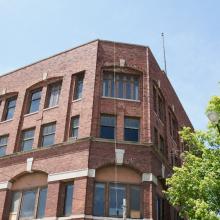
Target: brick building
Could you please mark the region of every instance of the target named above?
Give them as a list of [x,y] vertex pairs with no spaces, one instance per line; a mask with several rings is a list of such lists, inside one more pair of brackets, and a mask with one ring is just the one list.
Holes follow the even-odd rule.
[[180,153],[184,150],[177,131],[183,126],[192,126],[177,96],[166,75],[159,67],[150,49],[144,46],[96,40],[21,68],[0,77],[0,216],[2,220],[39,219],[51,220],[60,219],[120,219],[122,215],[122,200],[126,197],[127,211],[127,219],[131,218],[150,220],[173,220],[178,219],[176,209],[170,206],[164,198],[162,191],[165,187],[165,177],[171,174],[173,165],[180,163]]

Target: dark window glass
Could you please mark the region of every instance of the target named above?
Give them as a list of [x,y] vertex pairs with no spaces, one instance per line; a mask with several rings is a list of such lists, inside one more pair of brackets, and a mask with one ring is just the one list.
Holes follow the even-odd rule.
[[161,96],[159,94],[158,99],[158,106],[159,110],[158,108],[159,114],[159,118],[162,120],[160,121],[164,121],[165,115],[165,109],[164,102]]
[[[139,98],[139,78],[132,75],[115,73],[111,72],[105,72],[103,76],[103,96],[110,97],[114,97],[118,98],[127,99],[138,100]],[[115,81],[114,79],[115,77]]]
[[6,103],[5,116],[3,120],[8,120],[13,118],[15,110],[16,104],[16,98],[14,97],[9,99],[6,101]]
[[120,184],[110,184],[109,191],[109,216],[111,216],[122,217],[123,213],[123,206],[122,208],[123,203],[123,199],[127,198],[126,197],[126,190],[125,186],[124,186]]
[[179,137],[178,130],[178,124],[176,119],[173,113],[169,112],[169,128],[171,137],[173,137],[173,140],[176,142],[178,142]]
[[130,193],[130,217],[133,218],[141,218],[140,205],[140,187],[136,186],[131,186]]
[[73,194],[73,190],[74,186],[71,182],[71,184],[67,184],[65,187],[65,194],[64,209],[64,216],[68,216],[72,214],[72,208]]
[[48,99],[48,105],[45,107],[52,107],[58,105],[59,99],[61,88],[61,83],[55,83],[57,84],[53,84],[49,86],[49,90],[48,94],[49,92]]
[[76,100],[82,98],[83,84],[84,74],[79,74],[76,78],[75,85],[75,89],[74,100]]
[[135,141],[135,142],[139,141],[139,123],[140,125],[139,119],[132,118],[126,117],[125,116],[125,121],[124,136],[124,140],[129,141]]
[[105,202],[105,184],[100,183],[96,183],[95,186],[94,204],[93,207],[93,214],[96,216],[104,216]]
[[154,110],[157,114],[157,92],[155,87],[153,87],[153,104]]
[[163,220],[164,218],[164,203],[163,199],[158,196],[156,202],[156,206],[157,216],[157,220]]
[[37,218],[43,218],[45,215],[46,202],[47,194],[47,188],[42,188],[41,190],[40,188],[38,203]]
[[14,192],[13,194],[11,208],[11,212],[16,213],[18,212],[20,201],[21,196],[21,192]]
[[158,147],[158,131],[155,127],[154,129],[154,143],[155,147]]
[[115,116],[103,115],[101,115],[101,120],[100,133],[100,137],[103,138],[110,139],[114,139],[115,137]]
[[71,137],[78,137],[79,123],[79,116],[75,116],[77,117],[73,117],[71,121]]
[[28,151],[32,149],[34,138],[35,129],[34,128],[29,130],[23,131],[22,136],[21,150],[24,151]]
[[27,218],[33,217],[34,218],[35,203],[36,195],[36,190],[31,190],[23,192],[22,205],[21,203],[20,217]]
[[165,146],[164,139],[161,135],[160,138],[160,142],[159,149],[161,152],[165,152],[164,151]]
[[55,144],[54,143],[55,135],[56,127],[56,123],[50,123],[52,124],[48,124],[43,126],[42,135],[42,146],[45,147],[51,145]]
[[39,109],[41,97],[41,90],[38,90],[31,93],[31,95],[30,104],[28,113],[30,113],[38,111]]
[[4,156],[6,152],[6,149],[8,140],[8,136],[0,136],[0,156]]

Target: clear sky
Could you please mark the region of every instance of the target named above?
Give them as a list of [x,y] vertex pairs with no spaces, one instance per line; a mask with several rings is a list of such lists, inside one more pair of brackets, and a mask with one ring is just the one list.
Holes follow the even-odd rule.
[[0,75],[9,71],[62,51],[98,38],[102,39],[147,45],[151,48],[162,69],[164,69],[161,36],[161,32],[165,33],[168,75],[195,128],[200,129],[206,128],[207,119],[204,113],[209,98],[213,95],[220,95],[220,51],[220,0],[207,1],[203,0],[186,0],[182,1],[174,0],[0,0]]

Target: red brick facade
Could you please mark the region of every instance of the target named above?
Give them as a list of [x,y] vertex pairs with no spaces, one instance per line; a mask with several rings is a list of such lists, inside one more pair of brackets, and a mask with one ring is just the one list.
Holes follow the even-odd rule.
[[[101,169],[115,164],[115,147],[124,150],[123,166],[136,171],[142,179],[140,185],[142,190],[141,203],[141,219],[156,220],[156,195],[163,197],[164,177],[171,173],[172,165],[179,162],[179,156],[183,148],[179,138],[175,141],[170,132],[170,118],[169,111],[176,118],[178,130],[184,126],[192,126],[177,96],[166,75],[159,67],[149,48],[143,46],[97,40],[53,56],[0,77],[0,118],[4,115],[6,100],[11,97],[17,96],[16,106],[13,119],[0,122],[0,137],[8,134],[8,140],[5,156],[0,157],[0,219],[5,220],[9,218],[13,185],[17,180],[21,180],[23,176],[35,173],[43,173],[48,175],[48,189],[45,214],[45,219],[105,219],[93,215],[94,184],[96,180],[95,174],[89,172],[96,172]],[[130,74],[135,74],[139,76],[139,100],[130,100],[102,97],[103,71],[107,70]],[[72,215],[68,217],[61,217],[60,204],[62,194],[62,182],[73,181],[74,185]],[[103,113],[117,116],[116,141],[100,138],[100,117]],[[135,143],[124,141],[124,116],[138,117],[140,121],[140,127],[139,142]],[[42,134],[42,125],[52,122],[56,122],[55,144],[47,148],[39,147]],[[54,82],[62,82],[59,104],[51,108],[44,108],[48,92],[48,85]],[[33,150],[26,152],[20,152],[22,130],[35,127]],[[26,115],[29,102],[30,91],[38,88],[42,88],[39,111]],[[158,115],[153,108],[153,86],[157,89],[162,96],[165,108],[164,115],[164,121],[160,120]],[[84,73],[82,99],[73,100],[73,96],[77,73]],[[78,140],[69,138],[71,117],[80,115]],[[154,144],[154,128],[165,140],[165,149],[162,154]],[[175,210],[165,202],[164,219],[169,220],[175,220]],[[33,158],[31,173],[27,168],[27,158]],[[145,174],[156,179],[144,179]],[[120,61],[124,60],[125,64],[120,66]],[[59,178],[50,181],[54,177]]]

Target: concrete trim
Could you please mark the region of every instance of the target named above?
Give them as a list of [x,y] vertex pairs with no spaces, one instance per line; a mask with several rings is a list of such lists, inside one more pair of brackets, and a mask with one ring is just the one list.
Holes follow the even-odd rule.
[[95,175],[95,169],[85,169],[81,170],[77,170],[64,172],[57,173],[53,173],[48,175],[48,182],[52,182],[56,181],[63,180],[71,179],[81,177],[93,177],[94,179]]
[[28,172],[32,172],[33,160],[35,159],[33,157],[31,158],[27,158],[26,171]]
[[123,163],[125,150],[123,149],[115,149],[115,163],[118,165],[122,165]]
[[0,190],[3,189],[11,189],[12,185],[12,183],[8,181],[4,181],[6,182],[0,182]]
[[143,173],[142,176],[142,182],[152,182],[156,184],[157,186],[158,182],[157,177],[155,176],[151,173]]

